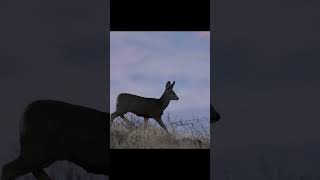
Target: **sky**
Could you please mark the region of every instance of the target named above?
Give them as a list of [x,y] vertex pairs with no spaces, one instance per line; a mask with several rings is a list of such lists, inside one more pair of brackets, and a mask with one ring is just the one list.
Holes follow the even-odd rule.
[[115,112],[115,104],[117,95],[123,92],[130,93],[145,97],[160,98],[165,89],[166,81],[175,82],[174,90],[179,98],[179,101],[171,101],[165,112],[168,112],[178,119],[190,120],[194,117],[206,118],[209,119],[210,87],[210,31],[188,32],[134,32],[112,31],[110,34],[110,92],[110,106],[111,112]]
[[298,179],[297,176],[319,176],[320,158],[319,154],[320,144],[319,119],[320,85],[319,81],[320,73],[319,69],[320,65],[319,43],[320,37],[319,13],[320,3],[316,1],[282,0],[259,1],[249,0],[238,1],[234,0],[215,0],[215,7],[211,8],[211,22],[215,31],[211,38],[211,43],[214,43],[211,68],[213,87],[213,103],[222,116],[221,120],[211,128],[211,161],[215,179],[225,179],[225,173],[229,171],[232,175],[232,179],[264,179],[262,170],[257,169],[263,164],[261,156],[265,157],[267,166],[273,177],[279,169],[283,176],[292,175],[296,177],[287,179]]

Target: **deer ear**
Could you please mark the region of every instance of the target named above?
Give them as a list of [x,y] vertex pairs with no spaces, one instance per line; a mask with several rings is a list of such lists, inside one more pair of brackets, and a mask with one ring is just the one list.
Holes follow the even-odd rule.
[[169,80],[166,84],[166,89],[170,88],[171,86],[171,84]]
[[172,89],[175,83],[175,81],[173,81],[173,83],[171,85],[171,89]]

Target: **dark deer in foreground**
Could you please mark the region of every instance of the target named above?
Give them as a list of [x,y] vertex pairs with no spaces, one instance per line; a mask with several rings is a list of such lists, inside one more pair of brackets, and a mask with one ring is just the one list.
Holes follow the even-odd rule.
[[20,134],[20,154],[17,159],[3,166],[2,175],[2,180],[12,180],[31,172],[38,180],[43,179],[50,180],[50,178],[43,169],[48,167],[57,160],[66,160],[75,163],[87,171],[92,173],[105,175],[109,175],[109,127],[110,123],[108,121],[109,113],[107,113],[84,107],[70,104],[58,101],[48,100],[40,100],[32,103],[26,107],[23,119],[23,127]]
[[144,117],[144,128],[146,128],[148,124],[148,119],[151,118],[155,119],[162,128],[168,133],[169,133],[166,126],[162,120],[161,116],[162,116],[163,112],[169,104],[171,100],[177,100],[179,99],[175,92],[173,91],[173,87],[175,83],[174,81],[171,85],[171,83],[169,80],[166,84],[165,90],[163,94],[160,98],[147,98],[134,95],[130,94],[124,93],[119,94],[117,98],[116,112],[112,113],[111,116],[111,120],[113,124],[114,117],[115,118],[119,116],[128,124],[130,124],[130,123],[126,118],[124,115],[128,112],[134,113],[138,116]]
[[220,115],[215,109],[212,105],[211,103],[210,105],[210,121],[211,123],[215,123],[220,120],[221,116]]

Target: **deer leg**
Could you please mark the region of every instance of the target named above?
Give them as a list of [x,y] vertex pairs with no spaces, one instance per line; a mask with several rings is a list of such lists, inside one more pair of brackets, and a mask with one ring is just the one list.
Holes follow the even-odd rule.
[[2,180],[13,180],[19,177],[32,171],[32,168],[24,165],[27,163],[20,157],[15,160],[4,165],[2,171]]
[[37,180],[52,180],[43,169],[37,169],[39,170],[32,171],[32,173]]
[[111,124],[113,124],[113,120],[120,115],[117,111],[111,114]]
[[162,120],[161,117],[160,118],[156,118],[156,120],[161,127],[167,132],[168,135],[169,133],[166,126]]
[[144,118],[144,129],[146,129],[148,125],[148,118]]
[[124,115],[120,115],[121,118],[125,121],[127,125],[132,126],[134,126],[134,124],[129,121]]
[[[2,180],[14,180],[18,178],[19,177],[31,172],[34,173],[34,169],[37,169],[37,167],[41,168],[42,163],[32,162],[23,158],[20,155],[20,157],[13,161],[3,166],[2,175]],[[37,176],[34,176],[39,180],[51,180],[49,176],[47,175],[46,174],[47,178],[44,178],[43,174],[42,177],[37,178]],[[45,174],[44,170],[43,173]]]

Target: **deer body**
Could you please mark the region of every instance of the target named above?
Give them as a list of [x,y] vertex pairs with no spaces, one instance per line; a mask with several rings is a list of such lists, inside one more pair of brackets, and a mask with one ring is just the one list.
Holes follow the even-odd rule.
[[114,119],[115,118],[119,116],[127,123],[130,124],[130,123],[123,115],[129,112],[136,114],[138,116],[144,117],[144,127],[146,128],[148,123],[148,119],[151,118],[155,119],[164,130],[168,133],[168,131],[166,127],[161,118],[162,115],[164,111],[169,104],[171,100],[178,100],[179,98],[178,97],[172,89],[175,83],[174,81],[171,85],[170,81],[168,81],[166,85],[166,88],[163,94],[160,98],[148,98],[130,94],[126,93],[122,93],[118,95],[117,99],[116,112],[112,113],[111,115],[111,119],[112,123]]
[[89,172],[97,174],[102,174],[107,175],[109,172],[109,124],[107,120],[109,114],[104,112],[59,101],[47,100],[39,100],[28,105],[25,111],[23,119],[23,127],[24,131],[21,131],[20,138],[20,156],[15,160],[7,164],[3,167],[2,180],[11,180],[28,173],[32,172],[37,179],[50,179],[43,169],[49,166],[54,162],[58,160],[66,160],[75,163]]
[[161,117],[165,108],[162,107],[160,99],[150,98],[146,98],[130,94],[125,93],[121,93],[118,97],[117,111],[122,112],[131,112],[139,116],[147,118],[157,118]]

